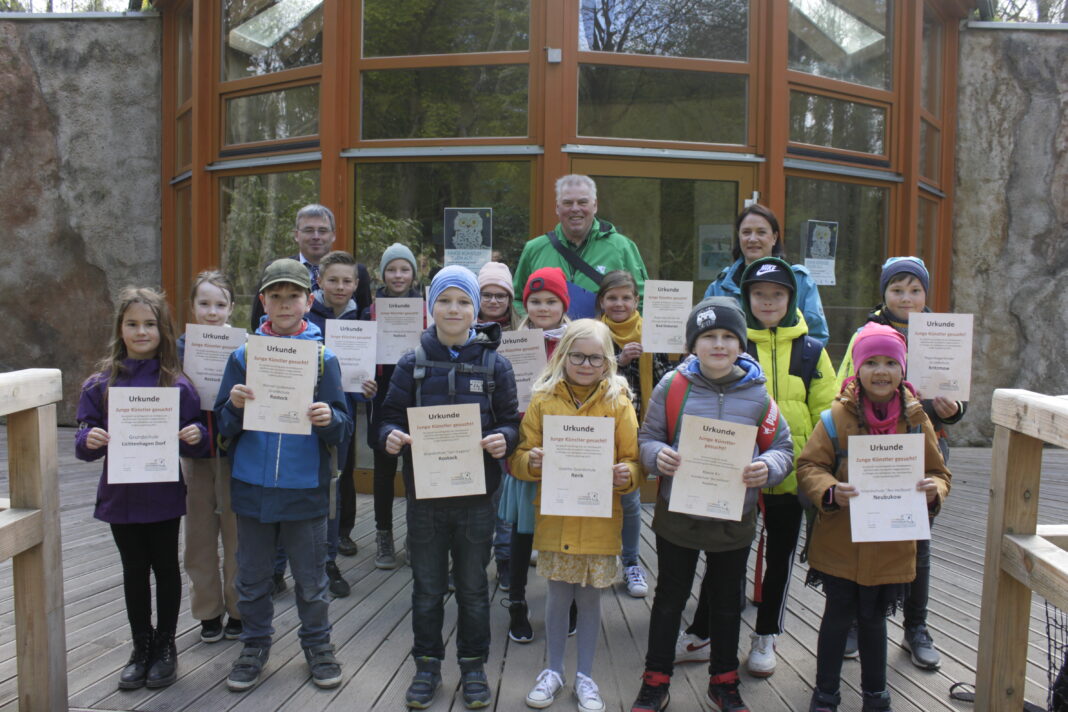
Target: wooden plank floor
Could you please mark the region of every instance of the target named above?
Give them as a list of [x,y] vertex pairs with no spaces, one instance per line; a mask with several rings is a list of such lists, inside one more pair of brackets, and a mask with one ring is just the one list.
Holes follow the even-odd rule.
[[[346,679],[338,690],[320,691],[309,682],[296,633],[298,623],[292,588],[276,600],[276,638],[263,683],[247,694],[228,693],[224,681],[239,646],[237,642],[200,643],[197,624],[184,601],[178,632],[180,680],[162,691],[117,691],[116,676],[129,655],[129,635],[122,599],[121,565],[107,526],[91,517],[100,466],[73,459],[73,430],[64,427],[59,434],[63,544],[70,704],[75,710],[232,710],[317,712],[321,710],[400,710],[413,667],[410,657],[410,568],[382,572],[373,566],[373,522],[370,496],[360,495],[354,537],[361,548],[357,556],[337,561],[353,590],[352,596],[332,602],[333,637]],[[953,451],[954,490],[935,526],[930,626],[944,658],[939,672],[917,671],[899,645],[900,619],[890,622],[889,677],[897,711],[969,710],[972,706],[948,700],[948,687],[955,681],[974,682],[990,459],[990,450],[958,448]],[[815,668],[814,654],[823,595],[803,585],[805,566],[795,568],[784,635],[779,638],[779,665],[774,677],[760,681],[743,673],[743,695],[754,710],[806,710]],[[603,597],[603,621],[595,675],[610,710],[627,710],[639,686],[652,598],[632,599],[620,586]],[[494,637],[488,670],[497,711],[525,710],[524,697],[542,665],[545,582],[532,573],[529,598],[537,641],[524,647],[506,639],[507,611],[498,602],[507,595],[494,591],[491,614]],[[0,711],[17,709],[11,562],[0,565]],[[1044,523],[1068,523],[1068,452],[1046,450],[1040,519]],[[1044,704],[1046,680],[1045,611],[1038,599],[1032,609],[1027,699]],[[707,676],[702,664],[679,665],[672,687],[672,711],[711,709],[703,699]],[[459,674],[454,660],[445,662],[444,685],[432,710],[464,709],[455,688]],[[859,663],[844,662],[842,712],[859,711]],[[655,583],[656,561],[653,536],[647,525],[643,531],[641,557]],[[745,655],[756,609],[745,610],[740,655]],[[0,483],[6,491],[6,432],[0,427]],[[403,504],[398,499],[394,508],[398,546],[404,543]],[[445,623],[450,655],[455,625],[455,607],[449,601]],[[555,707],[573,709],[574,701],[564,695]],[[567,666],[574,673],[574,648],[571,644]]]

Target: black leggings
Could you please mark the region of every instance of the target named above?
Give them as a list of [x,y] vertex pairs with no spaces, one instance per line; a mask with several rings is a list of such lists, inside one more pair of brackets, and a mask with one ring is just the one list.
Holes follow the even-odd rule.
[[857,621],[858,646],[861,662],[861,687],[863,692],[875,693],[886,690],[887,636],[885,586],[863,586],[848,580],[821,574],[821,581],[826,597],[824,612],[818,635],[816,685],[820,691],[832,695],[838,693],[846,639],[853,620]]
[[151,615],[152,611],[150,581],[150,570],[155,576],[156,588],[157,628],[158,632],[173,634],[176,630],[181,598],[181,577],[178,558],[178,540],[180,517],[155,523],[111,524],[112,532],[122,560],[124,593],[129,623],[134,635],[143,635],[152,631]]
[[376,529],[381,530],[393,530],[393,515],[392,511],[395,492],[394,487],[398,462],[400,455],[391,455],[382,450],[374,449],[373,454],[374,467],[373,482],[373,494]]
[[339,504],[339,536],[350,536],[355,524],[356,506],[356,495],[353,477],[355,460],[353,443],[350,441],[347,446],[345,459],[340,473],[338,494]]
[[524,601],[532,552],[533,534],[522,534],[513,526],[512,530],[509,577],[509,601]]

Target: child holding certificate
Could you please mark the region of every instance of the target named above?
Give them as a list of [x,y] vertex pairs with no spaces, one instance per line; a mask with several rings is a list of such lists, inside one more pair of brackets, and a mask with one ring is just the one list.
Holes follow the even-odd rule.
[[[451,559],[458,613],[456,641],[463,701],[469,709],[489,706],[492,693],[483,667],[490,651],[489,593],[486,573],[496,521],[492,497],[500,483],[500,461],[516,447],[519,421],[514,373],[508,361],[496,354],[501,332],[498,324],[475,324],[480,302],[480,289],[474,274],[464,266],[452,265],[441,269],[430,284],[428,299],[434,324],[422,332],[419,349],[407,352],[397,364],[382,409],[382,425],[378,433],[383,450],[393,456],[409,451],[403,474],[407,495],[408,554],[413,576],[412,608],[413,654],[417,671],[405,695],[407,706],[421,710],[431,705],[441,681],[441,664],[446,652],[442,629]],[[438,406],[447,409],[434,415],[447,434],[449,419],[459,415],[446,407],[477,405],[478,419],[472,452],[462,453],[463,458],[474,456],[482,468],[455,474],[472,483],[484,482],[484,494],[430,497],[419,488],[416,475],[423,462],[412,463],[409,408]]]
[[617,374],[610,332],[604,324],[588,318],[571,322],[541,377],[534,383],[531,402],[521,424],[520,445],[508,462],[516,478],[540,483],[543,474],[543,416],[579,416],[614,419],[614,443],[611,517],[555,516],[543,515],[540,506],[536,511],[534,542],[539,552],[538,572],[548,580],[545,621],[548,666],[538,677],[526,700],[529,706],[542,709],[552,704],[564,683],[564,657],[569,628],[569,612],[573,602],[578,606],[577,626],[578,660],[574,691],[581,712],[599,712],[606,707],[591,676],[600,626],[600,592],[620,579],[620,560],[622,509],[620,496],[638,488],[640,472],[636,435],[637,423],[626,379]]
[[889,326],[870,323],[859,332],[853,344],[852,361],[859,366],[857,377],[848,377],[830,411],[838,441],[833,442],[822,420],[817,424],[798,460],[798,487],[819,509],[810,547],[808,584],[823,587],[827,599],[819,633],[816,678],[810,709],[814,712],[836,712],[840,703],[839,685],[843,654],[852,621],[857,621],[864,712],[890,709],[891,701],[886,686],[886,616],[901,605],[916,574],[916,541],[852,542],[849,501],[859,493],[855,485],[849,484],[848,457],[844,456],[850,435],[886,435],[920,430],[924,437],[924,477],[916,485],[925,494],[930,516],[936,515],[950,488],[950,474],[943,461],[932,426],[904,377],[907,347],[902,336]]
[[[135,648],[120,676],[119,689],[156,688],[171,685],[177,678],[177,653],[174,640],[181,599],[181,576],[178,560],[178,538],[180,519],[186,510],[185,485],[177,471],[172,482],[109,484],[107,460],[98,486],[94,516],[110,525],[122,562],[125,605]],[[201,419],[200,402],[195,388],[183,375],[177,351],[174,329],[167,304],[161,293],[151,289],[127,287],[119,295],[109,355],[100,363],[100,371],[87,379],[82,390],[77,415],[80,426],[74,446],[79,459],[92,461],[108,455],[108,388],[113,387],[175,387],[179,389],[179,454],[188,457],[201,457],[207,446],[207,431]],[[155,573],[157,626],[153,630],[150,576]]]
[[[715,572],[701,594],[707,597],[708,620],[705,625],[710,634],[708,699],[725,712],[742,712],[748,709],[740,696],[737,652],[741,621],[741,594],[749,551],[756,532],[757,505],[760,488],[780,485],[792,467],[793,451],[789,427],[768,392],[765,374],[759,363],[744,353],[747,340],[746,319],[732,297],[714,297],[703,300],[691,311],[686,324],[687,351],[691,354],[657,385],[639,435],[642,464],[661,478],[653,521],[659,565],[659,573],[651,615],[643,682],[632,710],[663,710],[667,705],[675,658],[676,634],[691,587],[700,552],[704,550],[709,571]],[[759,427],[754,445],[739,442],[748,463],[735,476],[745,488],[739,521],[669,510],[674,478],[684,460],[679,453],[680,431],[689,415]]]

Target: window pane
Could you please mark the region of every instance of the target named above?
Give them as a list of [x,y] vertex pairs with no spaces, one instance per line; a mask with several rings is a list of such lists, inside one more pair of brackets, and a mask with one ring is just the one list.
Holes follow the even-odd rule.
[[527,136],[528,65],[503,65],[363,72],[362,115],[362,138],[368,139],[405,138],[490,137]]
[[936,182],[940,181],[940,152],[941,148],[940,131],[926,121],[921,119],[920,128],[920,174]]
[[318,134],[319,86],[314,84],[305,86],[230,99],[226,100],[226,124],[225,145],[231,145],[259,141],[291,138]]
[[528,0],[451,0],[444,2],[381,0],[363,0],[364,42],[365,57],[527,50],[530,24]]
[[748,23],[748,0],[698,0],[694,3],[670,0],[582,0],[580,7],[579,50],[746,61],[747,57]]
[[[412,248],[420,263],[420,282],[425,285],[428,272],[443,263],[443,213],[445,207],[489,207],[493,209],[493,243],[494,259],[515,266],[527,239],[531,236],[530,205],[531,161],[466,161],[462,162],[433,162],[357,164],[355,172],[356,238],[356,255],[374,274],[377,270],[382,252],[393,242],[400,242]],[[380,275],[375,274],[376,286]]]
[[892,14],[891,0],[790,0],[788,62],[790,69],[887,90],[891,89],[892,43]]
[[192,55],[192,5],[189,9],[181,14],[178,19],[178,49],[177,76],[177,105],[180,106],[191,97]]
[[192,112],[190,109],[178,117],[176,128],[176,156],[175,154],[177,172],[179,172],[191,164],[191,134]]
[[579,82],[578,135],[745,145],[747,141],[747,76],[705,72],[636,68],[580,64]]
[[220,266],[234,283],[236,306],[230,323],[241,325],[248,324],[251,301],[257,290],[259,276],[264,265],[272,260],[294,254],[296,250],[293,234],[296,212],[306,204],[318,202],[320,177],[318,169],[253,175],[220,178]]
[[[174,302],[178,307],[176,316],[181,325],[188,314],[189,288],[191,268],[190,264],[192,247],[191,224],[191,181],[184,181],[175,190],[175,266],[176,272]],[[184,327],[179,331],[184,334]]]
[[921,197],[918,202],[917,246],[916,254],[922,258],[931,274],[936,274],[937,266],[936,262],[939,220],[938,216],[939,210],[939,203]]
[[322,27],[323,19],[322,0],[224,0],[222,5],[223,43],[222,81],[251,77],[322,62]]
[[923,28],[923,42],[921,80],[921,99],[923,108],[936,116],[940,114],[941,108],[942,76],[942,35],[943,29],[941,21],[925,9]]
[[883,109],[860,103],[841,100],[819,95],[791,91],[790,141],[881,155],[885,153],[885,135],[886,113]]
[[838,223],[838,234],[836,260],[836,285],[819,287],[830,331],[828,350],[834,362],[839,364],[853,332],[863,324],[870,309],[880,301],[878,282],[886,252],[887,221],[889,192],[886,188],[787,176],[785,246],[791,263],[803,260],[800,252],[806,220],[834,221]]

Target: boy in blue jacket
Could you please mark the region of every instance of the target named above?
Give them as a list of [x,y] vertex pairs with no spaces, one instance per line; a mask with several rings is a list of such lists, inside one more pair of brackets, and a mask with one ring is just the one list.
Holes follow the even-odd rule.
[[427,298],[435,324],[422,333],[419,350],[405,354],[396,365],[384,403],[379,438],[386,452],[395,456],[411,444],[407,411],[409,407],[474,403],[480,405],[485,494],[434,499],[416,490],[410,456],[406,459],[403,473],[406,490],[409,558],[413,574],[412,617],[414,640],[412,652],[418,670],[405,695],[408,708],[428,708],[441,681],[441,662],[445,653],[442,631],[450,552],[459,611],[456,636],[463,701],[468,708],[486,707],[492,697],[484,669],[490,646],[488,583],[486,573],[496,521],[493,495],[500,483],[502,461],[517,445],[519,420],[514,373],[508,360],[495,354],[500,341],[499,324],[474,324],[480,305],[480,289],[473,272],[456,265],[443,268],[432,281]]
[[[353,426],[341,385],[340,368],[335,354],[323,350],[314,401],[307,410],[313,432],[307,436],[243,430],[243,408],[257,396],[246,384],[246,349],[240,346],[229,358],[214,409],[221,436],[235,440],[229,449],[232,463],[231,506],[237,516],[239,608],[244,628],[240,638],[244,646],[226,681],[230,690],[243,691],[254,687],[268,658],[273,632],[272,578],[276,549],[280,545],[290,554],[300,626],[299,635],[314,683],[321,687],[335,687],[341,682],[341,671],[330,641],[326,570],[329,491],[333,476],[331,451],[352,436]],[[259,297],[268,318],[256,329],[259,335],[319,341],[322,333],[304,318],[313,303],[308,269],[292,258],[273,261],[263,272]]]

